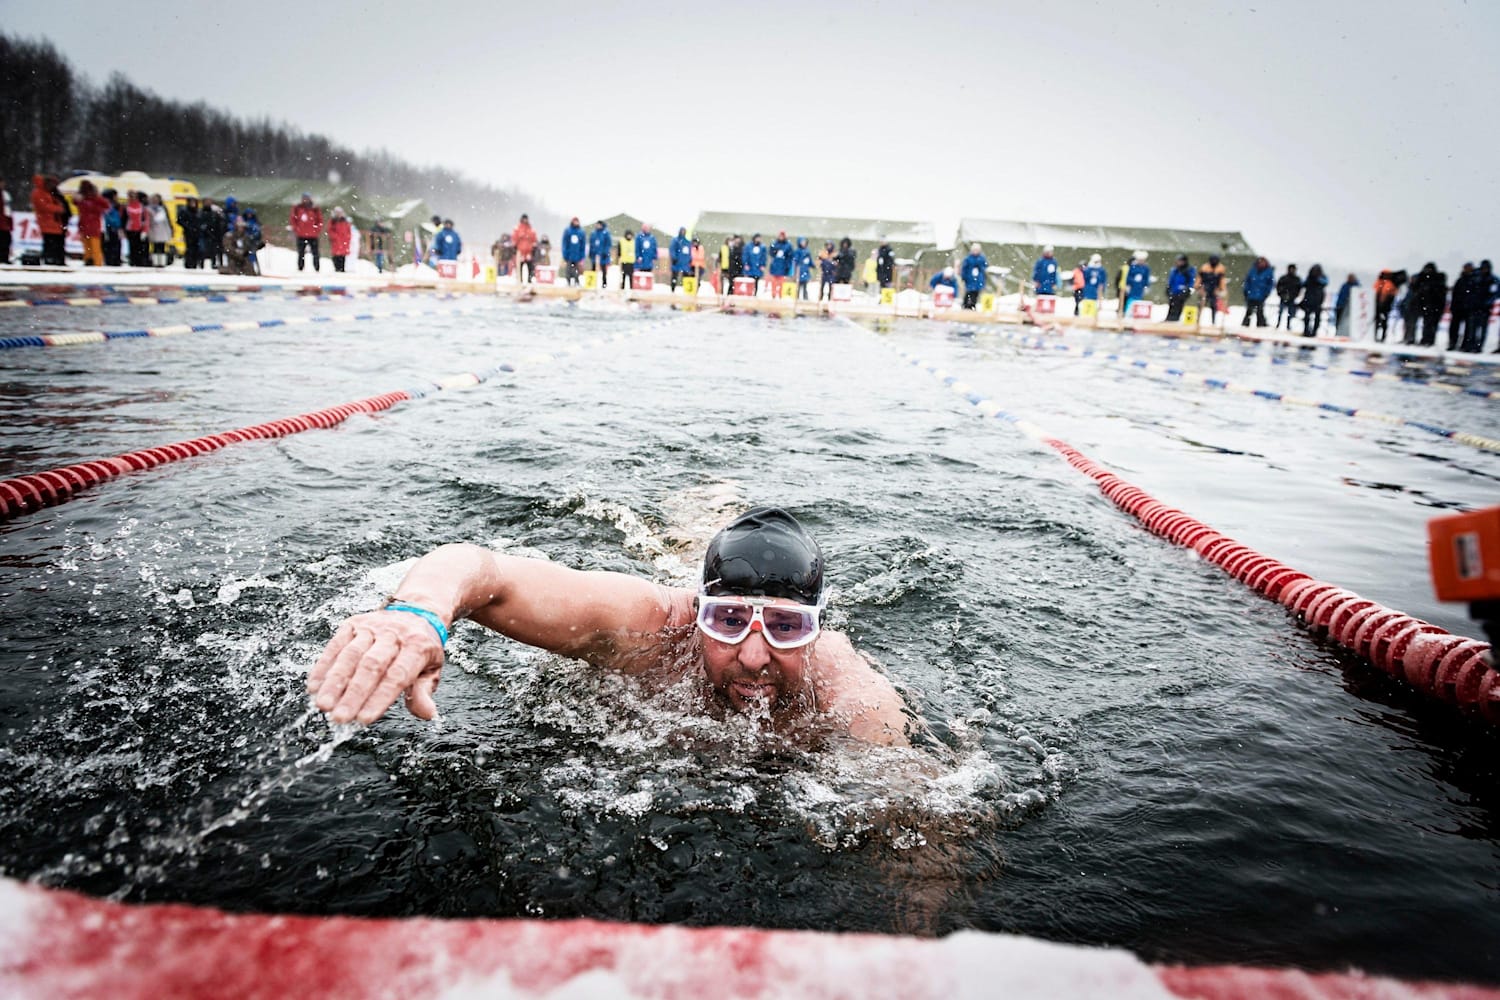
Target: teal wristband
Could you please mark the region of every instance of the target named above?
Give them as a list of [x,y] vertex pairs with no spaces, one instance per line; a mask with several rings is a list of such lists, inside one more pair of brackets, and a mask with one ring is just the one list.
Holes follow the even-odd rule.
[[441,645],[445,647],[448,640],[448,630],[439,616],[434,612],[408,604],[400,603],[389,603],[381,610],[404,612],[414,614],[426,620],[435,630],[439,638]]

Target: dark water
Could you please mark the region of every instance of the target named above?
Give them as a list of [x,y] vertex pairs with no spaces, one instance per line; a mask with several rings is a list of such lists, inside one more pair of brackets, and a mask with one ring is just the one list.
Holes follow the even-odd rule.
[[[280,417],[622,333],[631,335],[463,392],[447,392],[336,428],[243,446],[107,484],[62,507],[0,526],[0,589],[8,622],[0,665],[0,867],[8,875],[120,898],[315,913],[547,916],[875,931],[985,929],[1128,947],[1151,959],[1288,964],[1500,982],[1500,791],[1495,736],[1419,700],[1307,634],[1280,608],[1130,522],[1062,461],[899,360],[898,349],[927,358],[1168,502],[1294,566],[1469,635],[1462,609],[1435,604],[1425,577],[1423,522],[1435,513],[1496,502],[1500,457],[1408,430],[1198,389],[1104,364],[1031,351],[984,329],[609,311],[535,305],[418,322],[387,321],[0,353],[0,477]],[[836,746],[814,753],[696,715],[686,692],[651,693],[460,625],[440,692],[441,725],[395,713],[370,730],[335,733],[307,710],[301,676],[336,622],[392,588],[405,561],[444,541],[474,541],[677,582],[692,570],[681,546],[752,502],[787,505],[821,538],[832,569],[834,621],[897,683],[925,728],[915,751]],[[1184,366],[1262,387],[1496,434],[1496,404],[1412,384],[1375,383],[1300,366],[1297,352],[1263,348],[1252,357],[1195,353]],[[272,315],[260,305],[174,306],[144,322]],[[0,316],[0,334],[85,323],[73,309]],[[1133,339],[1131,355],[1182,362],[1172,344]],[[1308,359],[1340,369],[1364,360],[1317,353]],[[1484,371],[1443,376],[1486,386]],[[285,303],[274,315],[330,308]]]

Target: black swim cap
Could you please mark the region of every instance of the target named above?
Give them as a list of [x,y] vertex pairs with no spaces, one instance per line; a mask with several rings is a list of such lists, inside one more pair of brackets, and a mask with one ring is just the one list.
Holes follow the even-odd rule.
[[823,589],[823,558],[818,544],[789,513],[779,508],[757,507],[735,519],[712,539],[706,553],[702,578],[705,591],[711,595],[727,595],[780,597],[811,605],[818,605]]

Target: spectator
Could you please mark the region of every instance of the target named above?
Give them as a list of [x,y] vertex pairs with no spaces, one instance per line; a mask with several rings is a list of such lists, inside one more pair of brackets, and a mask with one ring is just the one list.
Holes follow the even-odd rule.
[[182,234],[184,250],[184,269],[190,270],[198,268],[201,260],[200,237],[200,215],[198,199],[190,197],[185,199],[183,204],[177,207],[175,215],[178,228]]
[[1122,326],[1135,302],[1144,298],[1151,282],[1151,271],[1147,264],[1148,254],[1141,249],[1134,252],[1132,261],[1128,267],[1126,279],[1126,296],[1121,314]]
[[149,202],[149,231],[151,266],[157,268],[167,267],[169,246],[172,242],[174,234],[170,216],[159,194],[151,194]]
[[636,262],[636,243],[632,230],[626,229],[623,234],[618,251],[618,261],[621,272],[621,288],[629,290],[631,284]]
[[330,246],[330,253],[335,273],[344,273],[346,260],[350,252],[352,240],[352,225],[341,207],[335,207],[328,223],[328,235]]
[[678,233],[669,243],[670,290],[675,292],[680,281],[692,272],[692,250],[693,242],[686,235],[686,227],[680,227]]
[[1473,305],[1464,341],[1460,346],[1461,350],[1473,353],[1481,352],[1487,339],[1488,325],[1493,304],[1500,295],[1500,285],[1494,275],[1491,261],[1487,259],[1481,261],[1476,273],[1477,277]]
[[1417,303],[1417,310],[1422,321],[1421,346],[1434,346],[1438,327],[1448,298],[1448,286],[1446,274],[1437,270],[1435,264],[1429,263],[1423,270],[1432,269],[1424,285],[1422,297]]
[[0,264],[8,265],[11,261],[10,252],[14,222],[11,196],[6,187],[4,179],[0,177]]
[[251,259],[255,249],[244,218],[236,218],[233,229],[226,234],[222,242],[223,246],[224,264],[221,269],[221,273],[229,275],[252,275],[256,272]]
[[1374,339],[1378,342],[1385,342],[1388,332],[1389,316],[1401,284],[1405,283],[1405,272],[1399,272],[1399,282],[1397,278],[1397,272],[1382,269],[1373,287],[1374,297]]
[[133,191],[128,193],[125,214],[125,231],[129,249],[128,254],[129,265],[133,267],[150,267],[150,260],[148,236],[150,219],[145,192]]
[[1465,333],[1472,311],[1476,295],[1476,270],[1472,262],[1465,262],[1462,266],[1460,274],[1453,284],[1451,299],[1450,320],[1448,335],[1447,350],[1454,351],[1467,339]]
[[1315,337],[1320,327],[1323,307],[1326,296],[1327,279],[1320,264],[1314,264],[1308,271],[1303,287],[1301,300],[1299,304],[1304,316],[1303,337]]
[[545,233],[540,236],[537,244],[532,253],[532,263],[534,267],[547,266],[552,266],[552,249],[550,239]]
[[304,270],[306,256],[310,252],[315,272],[320,272],[320,248],[319,239],[324,229],[324,219],[320,208],[315,205],[310,192],[303,192],[299,202],[290,210],[288,228],[294,234],[297,251],[297,265],[299,272]]
[[78,210],[78,232],[83,250],[83,262],[85,266],[103,266],[103,218],[111,204],[98,194],[95,185],[89,180],[80,181],[77,198],[75,202]]
[[1302,280],[1298,274],[1296,264],[1289,264],[1286,270],[1276,284],[1275,289],[1279,300],[1278,311],[1275,328],[1280,329],[1282,317],[1286,316],[1288,333],[1292,330],[1292,324],[1295,318],[1298,297],[1302,289]]
[[246,207],[241,214],[241,218],[244,222],[250,248],[249,260],[252,274],[259,276],[261,272],[258,260],[258,250],[266,245],[264,238],[262,226],[258,219],[258,215],[255,209]]
[[107,188],[101,194],[109,206],[104,213],[104,231],[102,247],[105,266],[120,267],[122,263],[121,251],[121,234],[123,227],[122,207],[117,191],[112,188]]
[[835,277],[835,283],[851,285],[857,261],[857,257],[852,245],[852,240],[846,236],[840,241],[838,254],[836,256],[837,267]]
[[69,200],[60,190],[58,177],[51,175],[47,175],[46,180],[47,187],[57,206],[57,219],[63,242],[63,248],[58,250],[58,259],[61,264],[66,265],[65,244],[69,228],[69,222],[73,214]]
[[1256,318],[1256,326],[1261,329],[1268,325],[1264,311],[1265,302],[1271,293],[1275,283],[1274,270],[1264,256],[1259,256],[1243,279],[1243,288],[1246,304],[1246,310],[1241,326],[1249,327],[1252,316]]
[[1225,288],[1225,269],[1218,255],[1209,255],[1207,264],[1198,270],[1198,289],[1200,301],[1200,309],[1205,308],[1209,310],[1212,324],[1217,324],[1220,298]]
[[797,283],[797,299],[809,299],[808,286],[811,275],[813,258],[808,246],[808,241],[806,237],[798,237],[796,247],[792,256],[792,267]]
[[780,231],[776,239],[769,246],[769,267],[771,292],[772,298],[780,298],[784,281],[791,274],[793,249],[784,230]]
[[511,234],[511,240],[515,255],[517,284],[520,284],[523,268],[526,272],[526,282],[531,283],[534,279],[534,269],[532,263],[532,255],[537,243],[536,234],[530,223],[528,214],[522,214]]
[[658,243],[650,223],[642,223],[641,231],[635,238],[635,248],[636,270],[655,275],[654,271],[658,258]]
[[1098,302],[1102,297],[1108,278],[1107,272],[1103,266],[1102,257],[1098,254],[1092,254],[1084,270],[1084,284],[1082,296],[1084,300]]
[[228,228],[223,210],[210,199],[204,198],[200,208],[200,233],[201,245],[200,254],[217,271],[223,261],[223,238]]
[[1361,287],[1356,275],[1350,273],[1340,288],[1336,296],[1334,311],[1335,334],[1347,336],[1347,332],[1343,328],[1343,319],[1348,309],[1354,288]]
[[696,237],[690,242],[689,255],[691,272],[695,280],[695,287],[702,288],[706,270],[706,249]]
[[593,231],[589,234],[588,249],[591,270],[597,273],[597,288],[602,289],[607,287],[607,272],[610,265],[612,250],[612,236],[604,220],[597,220]]
[[385,220],[376,219],[373,223],[365,236],[366,245],[371,258],[377,269],[377,274],[383,274],[389,259],[392,230]]
[[760,281],[764,276],[767,257],[766,247],[762,244],[760,234],[756,233],[752,237],[751,243],[743,249],[743,263],[744,275],[754,280],[754,288],[753,295],[758,295]]
[[878,252],[877,248],[872,248],[868,257],[863,265],[861,277],[866,289],[877,287],[878,274],[877,257]]
[[894,252],[887,241],[882,241],[878,248],[876,258],[876,276],[880,289],[892,288],[894,284],[895,270],[895,261]]
[[731,260],[737,235],[731,235],[724,240],[719,249],[718,257],[719,275],[719,291],[721,295],[729,293],[732,289]]
[[1179,255],[1168,277],[1168,311],[1165,322],[1172,323],[1180,320],[1184,304],[1196,285],[1197,274],[1185,255]]
[[565,282],[568,286],[578,286],[580,282],[581,265],[586,255],[587,245],[587,237],[577,217],[573,217],[562,233],[562,254]]
[[961,269],[964,292],[962,308],[966,310],[974,310],[987,281],[987,272],[988,264],[980,243],[974,242],[970,246],[968,255],[961,261]]
[[1133,262],[1133,257],[1122,262],[1116,278],[1117,284],[1118,312],[1122,322],[1126,314],[1125,308],[1128,292],[1128,275]]
[[1083,289],[1086,282],[1084,273],[1085,267],[1085,262],[1080,260],[1071,275],[1071,284],[1075,306],[1074,315],[1079,316],[1083,294]]
[[237,199],[233,196],[227,196],[224,203],[225,230],[226,234],[232,230],[234,221],[240,217],[240,211]]
[[1054,258],[1054,248],[1050,244],[1043,248],[1042,257],[1036,261],[1033,270],[1032,279],[1035,295],[1054,295],[1056,291],[1058,276],[1057,264]]
[[955,270],[950,264],[933,275],[929,282],[929,287],[934,293],[940,285],[949,288],[956,296],[959,284],[959,280]]
[[833,241],[829,240],[825,242],[824,248],[820,251],[817,258],[820,271],[820,288],[819,301],[831,300],[832,287],[834,283],[838,267],[838,255]]
[[42,264],[60,266],[65,264],[64,249],[64,230],[61,226],[57,201],[49,189],[46,175],[36,174],[33,178],[33,189],[31,195],[31,203],[36,223],[42,235]]
[[444,219],[442,226],[434,236],[433,245],[440,261],[456,261],[462,251],[462,242],[460,236],[454,228],[453,219]]

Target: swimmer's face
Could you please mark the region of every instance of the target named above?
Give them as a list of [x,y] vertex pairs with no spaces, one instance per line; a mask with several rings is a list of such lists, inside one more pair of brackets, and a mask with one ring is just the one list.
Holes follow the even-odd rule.
[[759,631],[753,631],[738,644],[724,642],[701,633],[705,674],[717,699],[740,713],[755,713],[768,709],[773,712],[784,709],[806,690],[808,680],[808,665],[818,641],[793,649],[777,649],[768,644]]

